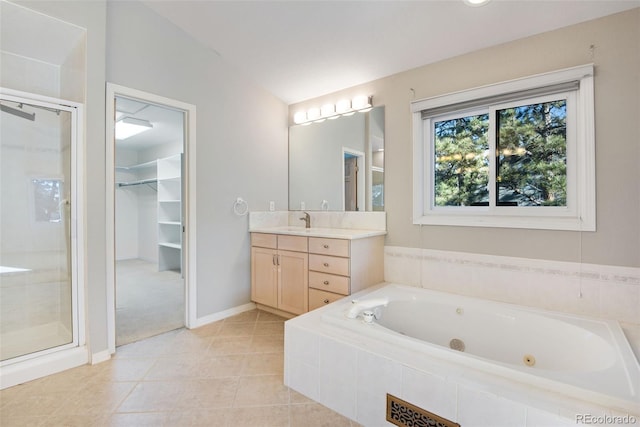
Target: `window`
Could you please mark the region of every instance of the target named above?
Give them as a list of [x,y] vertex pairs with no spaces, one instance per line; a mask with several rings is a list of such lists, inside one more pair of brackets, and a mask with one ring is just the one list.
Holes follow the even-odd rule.
[[412,102],[414,124],[414,223],[424,224],[574,230],[595,230],[595,178],[593,100],[593,66],[587,65]]
[[62,193],[62,187],[63,181],[58,179],[32,179],[34,202],[34,217],[36,222],[60,223],[62,219],[61,206],[63,201],[61,197]]

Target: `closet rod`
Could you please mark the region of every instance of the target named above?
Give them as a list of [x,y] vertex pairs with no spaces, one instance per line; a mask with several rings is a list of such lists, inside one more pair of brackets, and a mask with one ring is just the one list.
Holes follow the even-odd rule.
[[146,179],[144,180],[135,181],[127,182],[119,182],[117,183],[118,187],[132,186],[146,184],[153,184],[157,183],[157,179]]

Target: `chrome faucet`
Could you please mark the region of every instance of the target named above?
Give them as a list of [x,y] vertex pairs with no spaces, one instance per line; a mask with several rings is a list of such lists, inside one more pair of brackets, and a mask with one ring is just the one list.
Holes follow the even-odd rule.
[[370,310],[375,309],[381,307],[386,307],[389,302],[389,298],[374,298],[376,299],[360,300],[352,300],[352,304],[346,313],[346,317],[353,319],[357,318],[360,314],[366,310]]
[[309,213],[305,212],[303,212],[305,216],[298,219],[306,221],[305,222],[305,228],[308,229],[310,228],[310,224],[311,220]]

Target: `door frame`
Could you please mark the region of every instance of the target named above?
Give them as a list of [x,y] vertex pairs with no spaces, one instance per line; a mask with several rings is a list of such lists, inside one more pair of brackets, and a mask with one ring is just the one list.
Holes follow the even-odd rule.
[[183,234],[183,247],[185,294],[185,327],[190,328],[196,325],[196,294],[197,290],[196,281],[196,172],[196,106],[173,99],[108,82],[106,86],[106,214],[107,268],[107,326],[108,348],[110,355],[116,352],[115,293],[116,289],[115,276],[115,119],[115,97],[119,96],[183,111],[185,115],[184,126],[184,171],[183,184],[185,191],[183,205],[184,212],[183,223],[185,230]]
[[361,211],[365,211],[365,170],[365,153],[354,149],[343,146],[341,152],[341,183],[342,181],[341,190],[341,198],[342,210],[346,211],[345,200],[345,188],[344,184],[345,174],[345,167],[344,163],[345,155],[348,154],[358,158],[358,167],[362,169],[361,173],[357,173],[357,187],[356,198]]

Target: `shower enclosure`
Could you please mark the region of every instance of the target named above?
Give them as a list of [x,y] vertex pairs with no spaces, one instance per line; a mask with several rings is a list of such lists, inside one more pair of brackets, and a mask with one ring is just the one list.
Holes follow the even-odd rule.
[[75,144],[80,107],[74,103],[42,98],[29,98],[6,91],[0,93],[0,344],[1,367],[79,345],[78,296],[78,267],[76,246],[77,200],[75,163],[77,154]]

